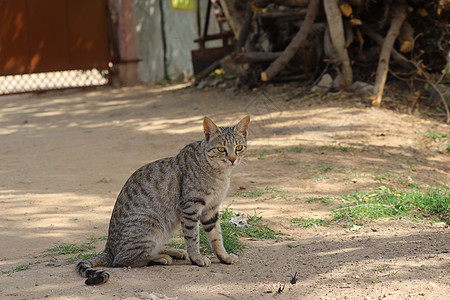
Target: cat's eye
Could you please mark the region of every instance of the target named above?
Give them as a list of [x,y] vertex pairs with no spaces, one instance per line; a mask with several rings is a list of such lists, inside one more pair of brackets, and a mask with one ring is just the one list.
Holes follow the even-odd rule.
[[243,150],[243,146],[242,145],[238,145],[237,147],[236,145],[236,151],[242,151]]
[[216,149],[220,152],[224,152],[227,150],[223,147],[219,147]]

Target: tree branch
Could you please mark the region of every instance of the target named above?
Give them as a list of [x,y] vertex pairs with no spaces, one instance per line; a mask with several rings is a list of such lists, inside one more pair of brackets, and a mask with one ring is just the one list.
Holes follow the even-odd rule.
[[300,29],[287,47],[283,52],[265,71],[261,73],[261,81],[269,81],[279,73],[287,64],[292,57],[293,57],[307,37],[310,32],[316,17],[318,10],[319,4],[319,0],[310,0],[307,10],[307,13],[304,21]]
[[406,18],[408,8],[407,4],[402,4],[400,5],[394,5],[392,9],[392,18],[390,27],[383,42],[383,44],[379,60],[376,76],[376,80],[373,92],[374,98],[372,101],[372,105],[376,106],[380,106],[385,85],[389,66],[389,62],[394,43],[398,36],[401,28]]

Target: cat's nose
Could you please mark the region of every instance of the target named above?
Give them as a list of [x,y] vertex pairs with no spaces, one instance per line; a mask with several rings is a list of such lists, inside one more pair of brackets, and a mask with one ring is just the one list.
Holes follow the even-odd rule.
[[233,165],[236,160],[236,158],[229,158],[229,160]]

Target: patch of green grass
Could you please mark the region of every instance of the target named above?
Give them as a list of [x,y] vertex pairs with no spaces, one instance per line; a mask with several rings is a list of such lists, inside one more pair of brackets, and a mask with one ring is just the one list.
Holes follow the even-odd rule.
[[[247,220],[248,226],[244,227],[237,227],[230,222],[231,218],[238,215],[227,207],[227,208],[220,213],[220,220],[223,237],[224,248],[230,253],[237,253],[241,251],[244,245],[238,238],[247,238],[260,240],[261,239],[276,239],[282,234],[276,232],[263,223],[262,217],[256,215],[247,216]],[[213,253],[203,228],[200,225],[200,249],[202,253]],[[165,245],[172,248],[184,249],[185,247],[182,233],[176,236]]]
[[96,247],[91,244],[92,243],[88,243],[86,244],[79,245],[75,244],[65,244],[59,245],[55,247],[47,249],[44,252],[44,256],[52,256],[59,255],[74,254],[87,251],[92,250]]
[[288,149],[289,152],[293,152],[300,153],[304,152],[305,150],[306,149],[302,148],[295,146],[297,147],[295,147]]
[[320,181],[325,179],[329,179],[331,177],[324,175],[320,175],[316,177],[313,177],[312,180],[315,181]]
[[443,139],[447,137],[448,136],[438,133],[428,130],[425,134],[430,137],[434,139]]
[[298,227],[307,228],[319,226],[326,226],[331,224],[331,221],[329,220],[319,219],[311,218],[295,217],[297,218],[292,218],[291,221],[292,227]]
[[55,258],[56,256],[65,255],[65,256],[70,255],[69,257],[65,258],[65,260],[72,263],[76,261],[81,259],[83,260],[91,258],[96,256],[100,253],[93,250],[95,249],[94,243],[100,240],[106,240],[108,236],[103,236],[98,238],[93,237],[89,238],[89,242],[82,244],[62,244],[45,250],[41,256],[44,257],[50,257]]
[[322,151],[329,150],[335,151],[338,150],[343,152],[358,151],[359,151],[359,149],[355,147],[351,146],[343,146],[343,145],[339,143],[338,145],[324,145],[319,147],[318,149]]
[[91,253],[80,253],[77,255],[72,256],[66,259],[68,262],[73,263],[79,260],[87,260],[94,257],[98,256],[101,253],[99,252],[95,252],[95,251]]
[[284,191],[274,188],[267,186],[263,189],[259,189],[252,191],[239,191],[234,194],[234,196],[238,196],[254,198],[260,198],[259,201],[263,201],[280,197],[281,198],[286,199],[293,196]]
[[266,155],[270,154],[268,150],[264,149],[263,150],[262,152],[256,152],[251,154],[250,156],[257,158],[259,160],[264,160]]
[[[258,240],[263,239],[276,239],[280,234],[271,229],[265,224],[262,221],[262,217],[257,215],[247,216],[247,220],[248,226],[244,227],[236,227],[234,224],[230,223],[231,218],[238,215],[227,207],[226,209],[221,212],[220,217],[224,246],[227,251],[231,253],[238,253],[244,246],[238,238],[245,237]],[[212,254],[212,250],[203,231],[202,227],[200,241],[202,246],[208,250]]]
[[374,176],[375,180],[379,181],[380,183],[384,180],[386,180],[392,178],[393,176],[390,172],[390,170],[386,170],[384,173],[378,174]]
[[39,262],[25,264],[19,265],[11,268],[11,270],[3,271],[0,273],[3,275],[7,274],[10,275],[15,272],[25,271],[26,270],[30,269],[33,264],[38,264],[41,262],[37,261]]
[[262,221],[262,217],[255,214],[247,217],[247,221],[250,226],[242,228],[237,228],[232,225],[235,230],[242,230],[239,236],[245,237],[249,237],[255,239],[276,239],[283,234],[278,233],[271,229]]
[[[431,219],[431,221],[441,221],[450,225],[450,187],[420,189],[415,186],[413,188],[403,191],[399,191],[382,186],[369,192],[356,192],[352,194],[340,196],[344,202],[337,208],[332,210],[330,218],[324,219],[294,218],[291,221],[293,227],[308,227],[335,224],[342,224],[353,228],[353,230],[358,230],[363,225],[371,221],[381,219],[406,219],[410,220]],[[327,197],[320,197],[318,198],[309,198],[307,202],[327,201]]]
[[343,179],[355,182],[357,182],[359,177],[358,173],[351,171],[349,172],[348,172],[346,177]]
[[381,187],[368,193],[357,192],[349,195],[341,196],[346,203],[332,211],[333,221],[354,224],[362,224],[368,221],[386,218],[402,218],[413,219],[433,216],[439,220],[450,224],[450,187],[431,189],[422,191],[416,188],[404,191],[398,191],[390,189],[385,186]]
[[319,202],[325,205],[330,205],[332,202],[331,197],[311,197],[306,200],[306,202],[310,203],[314,203]]
[[330,166],[328,165],[324,165],[322,164],[317,167],[316,167],[312,169],[321,173],[325,173],[330,172],[334,169]]
[[339,145],[340,150],[344,152],[349,152],[351,150],[355,151],[358,150],[357,148],[353,147]]
[[27,270],[31,267],[31,264],[24,264],[17,266],[13,268],[13,272],[17,272]]

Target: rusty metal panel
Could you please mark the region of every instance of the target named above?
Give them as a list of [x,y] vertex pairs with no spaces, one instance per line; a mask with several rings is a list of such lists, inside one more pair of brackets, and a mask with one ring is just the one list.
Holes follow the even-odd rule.
[[56,0],[45,0],[33,1],[27,0],[28,42],[29,46],[28,50],[30,55],[29,68],[29,73],[46,72],[52,71],[65,70],[69,68],[69,38],[67,32],[67,10],[66,1]]
[[0,66],[0,75],[10,75],[81,69],[101,68],[106,69],[110,60],[108,48],[108,33],[106,9],[106,0],[0,0]]
[[206,69],[215,62],[221,59],[233,51],[234,51],[235,47],[234,45],[227,45],[227,46],[212,48],[203,48],[196,50],[191,51],[191,55],[193,66],[194,74],[197,75]]
[[98,68],[103,69],[108,67],[108,62],[110,61],[108,45],[108,30],[107,17],[106,0],[67,0],[68,10],[68,26],[70,41],[70,64],[72,69],[77,69]]
[[28,39],[26,25],[26,0],[17,0],[13,1],[7,0],[0,0],[0,20],[1,24],[0,29],[0,75],[19,74],[28,73],[28,64],[29,60],[28,51]]

